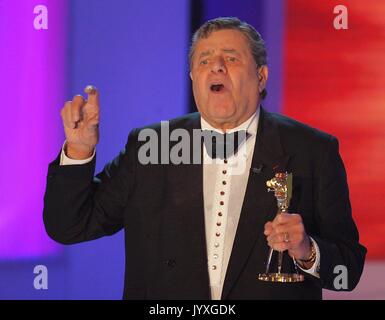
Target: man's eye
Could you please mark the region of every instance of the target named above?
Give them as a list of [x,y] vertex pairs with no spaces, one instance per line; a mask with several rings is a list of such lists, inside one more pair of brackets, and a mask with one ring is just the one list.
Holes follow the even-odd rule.
[[206,59],[201,61],[200,60],[200,65],[207,65],[208,64],[208,60]]
[[234,57],[228,57],[227,60],[231,62],[235,62],[237,59]]

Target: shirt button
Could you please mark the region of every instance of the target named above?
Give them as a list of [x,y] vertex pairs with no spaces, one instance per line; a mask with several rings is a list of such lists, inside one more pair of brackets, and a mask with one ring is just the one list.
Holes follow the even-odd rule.
[[220,201],[220,205],[224,205],[224,201]]
[[225,185],[227,184],[226,181],[222,181],[222,184]]
[[225,193],[224,191],[221,191],[220,194],[221,195],[223,196]]
[[216,224],[217,226],[221,226],[221,222],[217,222]]
[[218,258],[218,254],[214,254],[214,259],[217,259]]
[[222,212],[218,212],[218,216],[222,216],[223,215]]
[[216,270],[217,268],[216,264],[215,266],[214,264],[212,267],[212,270]]
[[215,248],[218,248],[219,247],[219,243],[216,242],[214,245]]
[[216,236],[219,237],[220,235],[219,231],[218,233],[217,231]]
[[227,164],[228,162],[228,160],[226,159],[224,159],[224,163]]
[[225,174],[227,173],[227,170],[223,170],[222,173]]

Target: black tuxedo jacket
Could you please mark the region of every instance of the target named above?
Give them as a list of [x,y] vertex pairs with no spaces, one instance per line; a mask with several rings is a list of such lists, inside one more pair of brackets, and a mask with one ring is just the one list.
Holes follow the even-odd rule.
[[[358,232],[352,217],[345,171],[338,149],[338,142],[334,137],[283,116],[267,112],[261,108],[257,137],[251,167],[263,169],[250,171],[243,205],[223,288],[222,299],[322,299],[322,288],[334,290],[335,266],[344,264],[348,271],[348,290],[352,290],[358,282],[362,272],[366,251],[359,243]],[[44,224],[50,237],[63,244],[72,244],[113,234],[124,228],[125,232],[126,262],[124,299],[210,299],[204,219],[202,164],[164,165],[157,164],[143,165],[138,162],[138,151],[143,142],[138,142],[139,129],[131,130],[125,149],[98,174],[94,178],[95,160],[85,165],[59,166],[59,157],[49,165],[44,203]],[[274,176],[274,172],[293,172],[293,194],[289,212],[301,213],[306,231],[319,245],[321,256],[319,279],[305,273],[306,281],[299,283],[270,283],[257,280],[257,274],[265,270],[268,248],[263,232],[264,224],[275,217],[277,206],[273,193],[267,192],[266,181]],[[200,114],[194,113],[170,121],[170,131],[177,128],[184,128],[190,131],[200,128]],[[149,126],[160,133],[160,124]]]

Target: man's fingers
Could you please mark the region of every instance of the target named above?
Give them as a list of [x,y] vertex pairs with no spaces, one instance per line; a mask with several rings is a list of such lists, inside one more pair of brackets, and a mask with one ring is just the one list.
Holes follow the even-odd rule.
[[99,123],[99,116],[95,116],[93,117],[89,120],[87,124],[88,124],[88,126],[92,127],[96,127]]
[[291,248],[291,247],[290,243],[286,243],[280,242],[282,243],[279,243],[271,245],[269,243],[269,245],[273,250],[282,252],[288,250],[292,249]]
[[280,224],[272,228],[273,232],[278,234],[282,233],[288,233],[292,234],[293,233],[297,233],[302,231],[302,226],[298,224]]
[[99,123],[99,93],[96,87],[90,85],[85,88],[85,91],[88,95],[88,99],[86,104],[84,108],[84,114],[85,122],[87,126],[91,126],[93,127]]
[[87,98],[88,102],[90,105],[98,107],[99,105],[99,93],[97,89],[97,88],[92,85],[89,85],[83,90],[87,93],[88,97]]
[[84,98],[80,95],[76,95],[73,99],[71,105],[71,121],[75,122],[75,123],[81,120],[82,116],[82,109],[85,103],[85,102]]
[[304,230],[302,225],[278,225],[277,227],[273,227],[270,232],[269,236],[274,237],[277,235],[282,235],[286,233],[290,235],[295,235],[304,233]]
[[280,213],[282,214],[278,214],[273,221],[273,223],[274,227],[280,224],[284,224],[289,223],[291,219],[290,218],[290,214],[284,213]]
[[282,214],[278,214],[273,221],[273,227],[276,227],[280,225],[287,225],[301,223],[302,221],[302,219],[300,215],[299,214],[291,213],[280,213]]
[[266,223],[264,227],[264,233],[266,236],[270,235],[273,230],[272,224],[273,223],[269,221],[269,222]]
[[71,106],[72,102],[71,101],[67,101],[64,106],[61,110],[61,115],[63,122],[64,126],[70,129],[72,129],[75,127],[75,123],[76,122],[72,121],[71,114]]
[[275,218],[272,223],[266,223],[265,228],[265,232],[267,242],[270,247],[277,251],[292,250],[292,253],[300,247],[303,241],[306,234],[304,228],[301,216],[298,214],[291,214],[281,213]]

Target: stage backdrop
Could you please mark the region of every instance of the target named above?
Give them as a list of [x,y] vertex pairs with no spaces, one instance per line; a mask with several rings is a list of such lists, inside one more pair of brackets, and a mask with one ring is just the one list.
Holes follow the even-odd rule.
[[[58,246],[46,236],[42,221],[43,197],[47,164],[58,152],[57,148],[62,138],[62,131],[59,125],[60,119],[59,110],[65,98],[65,91],[67,68],[67,0],[49,0],[37,2],[32,0],[15,1],[9,0],[1,0],[0,5],[0,94],[2,122],[0,126],[0,166],[1,170],[0,193],[0,259],[32,258],[57,252]],[[44,4],[49,10],[47,29],[35,29],[35,18],[39,15],[33,13],[37,4]]]
[[[0,181],[0,299],[121,299],[123,290],[124,268],[124,242],[123,233],[91,242],[67,247],[55,243],[46,236],[42,220],[43,198],[48,163],[56,158],[64,140],[60,111],[65,101],[70,100],[76,94],[83,94],[83,88],[90,83],[99,88],[101,99],[101,138],[97,150],[97,171],[101,170],[105,163],[115,157],[125,145],[129,131],[135,127],[185,114],[187,107],[188,66],[187,57],[189,41],[189,0],[148,1],[134,0],[97,1],[85,0],[22,0],[18,1],[0,0],[0,94],[2,123],[0,127],[0,166],[2,170]],[[48,269],[48,290],[35,290],[33,284],[35,275],[33,271],[36,265],[45,265]],[[40,4],[47,9],[48,29],[35,29],[34,19],[39,15],[34,13],[34,8]]]
[[385,159],[384,145],[385,141],[385,19],[385,2],[380,0],[361,1],[357,0],[345,1],[348,12],[348,29],[335,30],[333,23],[334,17],[333,10],[341,1],[330,0],[322,1],[288,0],[284,42],[284,100],[283,112],[288,115],[334,135],[339,138],[341,152],[347,171],[354,217],[359,227],[362,243],[368,247],[368,258],[385,258],[385,216],[382,211],[383,206],[385,173],[384,167]]

